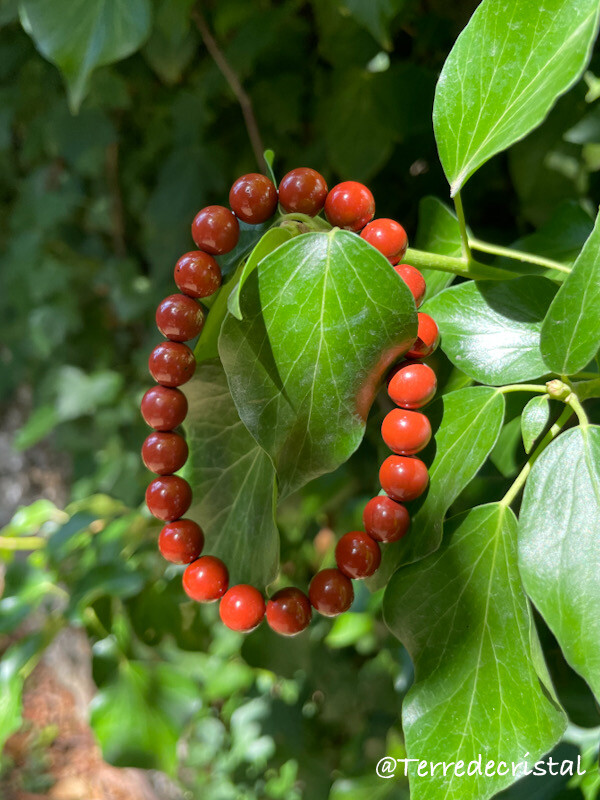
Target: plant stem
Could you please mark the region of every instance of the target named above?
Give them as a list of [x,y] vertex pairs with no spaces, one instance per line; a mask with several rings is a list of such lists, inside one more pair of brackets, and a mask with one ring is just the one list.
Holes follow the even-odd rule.
[[494,255],[502,256],[519,261],[534,264],[565,273],[570,273],[570,268],[556,261],[540,256],[485,242],[472,237],[469,241],[470,247],[474,250]]
[[460,192],[457,192],[453,198],[459,225],[462,244],[463,257],[467,260],[471,260],[471,253],[462,200]]
[[504,394],[508,393],[521,391],[539,393],[547,393],[547,386],[540,384],[513,384],[499,387],[499,391]]
[[463,258],[451,257],[412,248],[407,249],[404,261],[419,269],[432,269],[451,273],[463,277],[478,280],[511,280],[518,276],[515,273],[480,263],[472,259],[468,261]]
[[0,549],[16,551],[18,550],[27,551],[39,549],[45,547],[47,542],[45,538],[32,536],[28,537],[4,537],[0,536]]
[[575,413],[577,415],[579,423],[582,428],[587,428],[589,425],[589,420],[580,400],[576,393],[572,392],[566,399],[565,401]]
[[508,507],[513,501],[523,487],[531,471],[533,464],[552,440],[557,436],[573,414],[575,409],[570,405],[566,405],[556,422],[545,435],[538,445],[505,495],[500,502],[503,506]]

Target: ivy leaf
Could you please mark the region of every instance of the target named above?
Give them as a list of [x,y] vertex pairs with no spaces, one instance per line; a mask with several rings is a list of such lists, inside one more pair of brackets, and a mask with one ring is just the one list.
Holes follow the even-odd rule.
[[155,16],[152,34],[143,50],[145,58],[163,82],[168,85],[175,85],[181,78],[184,71],[193,58],[197,48],[196,37],[190,26],[190,12],[195,0],[155,0]]
[[[421,562],[397,570],[384,595],[384,617],[389,628],[407,648],[415,666],[415,682],[403,702],[403,723],[408,757],[435,763],[464,762],[464,777],[454,776],[452,766],[445,777],[441,768],[432,776],[418,777],[415,762],[408,767],[412,800],[486,800],[514,781],[509,762],[535,761],[553,747],[566,727],[566,720],[556,701],[540,651],[527,600],[520,582],[517,561],[517,522],[511,510],[498,503],[477,507],[448,521],[444,542],[439,551]],[[469,762],[478,760],[481,753],[483,768],[488,760],[508,762],[509,770],[507,776],[466,775]]]
[[427,412],[434,434],[432,441],[422,454],[422,458],[429,466],[429,486],[423,502],[416,512],[412,512],[411,527],[407,536],[398,542],[385,546],[382,564],[373,585],[382,586],[400,563],[409,563],[422,558],[437,550],[442,539],[444,518],[451,505],[476,475],[494,447],[502,427],[505,404],[503,394],[490,387],[477,386],[464,388],[442,396],[431,405]]
[[523,410],[521,418],[521,430],[525,452],[529,454],[534,444],[547,426],[550,419],[550,408],[549,397],[546,395],[541,395],[533,398],[527,403]]
[[547,0],[543,4],[525,3],[520,0],[483,0],[456,42],[444,65],[437,87],[433,111],[434,129],[441,161],[451,188],[451,195],[455,195],[474,172],[491,157],[512,145],[540,124],[559,96],[566,92],[580,77],[588,62],[597,31],[599,8],[597,0]]
[[[419,205],[419,222],[416,237],[415,245],[418,249],[442,255],[459,258],[462,254],[462,243],[459,224],[455,214],[443,203],[439,199],[430,196],[422,199]],[[437,270],[423,269],[422,273],[426,281],[427,286],[426,299],[430,299],[448,286],[454,280],[454,275]]]
[[74,112],[78,110],[87,91],[90,76],[94,69],[125,58],[137,50],[150,33],[151,11],[149,0],[54,0],[51,4],[43,0],[21,0],[20,9],[21,23],[42,55],[57,66],[62,73],[68,88],[71,108]]
[[346,461],[362,440],[366,419],[381,379],[389,365],[407,350],[416,333],[416,312],[412,295],[381,254],[353,233],[336,229],[328,233],[312,233],[296,237],[265,257],[247,279],[241,294],[242,321],[230,315],[225,318],[218,347],[236,406],[245,426],[274,461],[283,495]]
[[453,363],[469,376],[482,383],[498,385],[538,378],[549,371],[540,353],[540,333],[544,316],[558,288],[550,281],[538,276],[524,276],[505,283],[469,282],[446,290],[429,301],[424,308],[436,320],[441,332],[443,349]]
[[589,684],[600,700],[600,618],[598,611],[600,600],[600,585],[598,580],[600,558],[600,426],[577,427],[562,434],[548,446],[535,462],[525,488],[519,524],[519,564],[526,591],[546,621],[559,643],[567,661]]
[[593,359],[600,345],[600,326],[597,322],[600,318],[600,216],[598,216],[593,230],[586,242],[569,275],[559,290],[548,311],[542,327],[541,350],[545,361],[552,370],[560,374],[573,374],[580,370]]
[[202,526],[206,539],[205,552],[221,557],[227,563],[232,583],[244,582],[262,587],[268,585],[276,576],[279,554],[279,537],[274,518],[275,492],[275,474],[271,460],[244,427],[231,397],[224,372],[215,361],[200,364],[193,379],[184,387],[189,407],[185,425],[190,452],[185,474],[194,491],[194,503],[187,515]]

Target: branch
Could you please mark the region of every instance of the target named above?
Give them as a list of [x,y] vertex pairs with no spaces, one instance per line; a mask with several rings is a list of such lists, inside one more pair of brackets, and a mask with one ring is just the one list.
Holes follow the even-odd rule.
[[206,48],[236,97],[240,106],[244,119],[247,131],[255,157],[261,171],[267,173],[267,165],[264,158],[264,148],[254,112],[251,99],[244,89],[236,73],[227,60],[212,34],[201,12],[197,9],[192,9],[192,17],[199,31]]

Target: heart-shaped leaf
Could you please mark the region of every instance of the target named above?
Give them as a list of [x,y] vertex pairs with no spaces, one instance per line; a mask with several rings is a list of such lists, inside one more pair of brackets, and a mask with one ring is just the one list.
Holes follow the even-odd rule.
[[593,229],[571,271],[552,303],[542,326],[541,349],[545,361],[551,369],[560,374],[572,374],[583,368],[596,354],[600,345],[600,215]]
[[219,343],[219,351],[239,414],[249,431],[273,459],[283,495],[293,491],[311,479],[332,470],[348,459],[360,443],[370,407],[386,369],[408,349],[416,333],[416,311],[411,293],[383,256],[355,234],[335,229],[328,233],[310,233],[296,237],[265,257],[247,279],[240,296],[243,321],[229,315],[224,322]]
[[540,334],[543,320],[558,288],[550,280],[541,277],[526,276],[505,283],[469,282],[447,289],[426,303],[423,309],[433,316],[441,331],[443,349],[453,363],[473,379],[486,384],[498,385],[524,381],[540,377],[549,371],[540,353]]
[[227,564],[232,583],[244,582],[263,588],[276,577],[279,554],[279,537],[274,518],[275,490],[275,474],[271,460],[244,427],[232,399],[224,372],[217,362],[207,362],[198,367],[195,377],[184,387],[189,406],[185,425],[190,453],[185,473],[194,491],[194,502],[187,516],[198,522],[204,530],[206,539],[205,552],[221,557]]
[[502,427],[505,406],[503,394],[490,387],[477,386],[464,388],[450,393],[438,399],[427,411],[434,433],[432,441],[420,456],[429,466],[429,486],[423,502],[416,512],[411,509],[412,517],[411,527],[407,536],[398,542],[385,546],[382,564],[373,585],[382,586],[398,565],[412,562],[424,557],[437,549],[442,539],[444,518],[450,506],[476,475],[492,450]]
[[95,68],[123,59],[137,50],[150,33],[151,11],[149,0],[51,0],[20,0],[20,14],[22,25],[33,39],[38,50],[61,70],[68,88],[71,107],[77,111],[86,93],[90,75]]
[[541,123],[559,96],[576,82],[585,69],[597,31],[599,8],[597,0],[547,0],[543,3],[524,2],[520,0],[483,0],[456,42],[445,63],[438,82],[433,111],[434,129],[441,161],[453,196],[477,169],[495,154],[507,148]]
[[526,453],[530,452],[534,444],[546,427],[550,419],[550,405],[548,395],[542,395],[533,398],[527,403],[523,410],[521,418],[521,430],[523,442]]
[[[555,700],[519,576],[517,561],[517,521],[510,509],[498,503],[475,508],[448,521],[441,550],[421,562],[397,570],[384,596],[384,617],[390,629],[408,649],[415,667],[415,682],[403,702],[403,723],[408,757],[418,760],[408,765],[412,800],[486,800],[516,780],[510,768],[511,762],[535,761],[553,747],[566,727],[566,719]],[[504,775],[483,773],[488,759],[510,765]],[[416,774],[419,760],[439,765],[433,775],[429,764],[424,776]],[[480,773],[468,765],[481,759]],[[442,769],[439,761],[450,765],[448,772]]]
[[590,426],[585,428],[578,427],[561,434],[536,460],[526,485],[519,522],[519,566],[526,590],[557,639],[567,660],[587,681],[599,700],[600,696],[600,585],[598,579],[600,565],[600,427]]

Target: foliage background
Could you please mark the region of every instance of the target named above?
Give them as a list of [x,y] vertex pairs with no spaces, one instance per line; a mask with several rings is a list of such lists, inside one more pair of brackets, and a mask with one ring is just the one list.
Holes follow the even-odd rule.
[[[24,404],[29,418],[13,438],[16,451],[48,449],[70,504],[66,513],[43,501],[20,513],[10,530],[50,537],[48,547],[26,559],[7,553],[5,585],[0,607],[0,632],[6,643],[35,607],[42,611],[39,633],[29,633],[8,654],[23,661],[65,623],[85,627],[94,646],[94,676],[99,688],[92,725],[111,763],[163,768],[196,798],[405,797],[405,783],[374,778],[374,763],[384,753],[402,755],[399,703],[411,679],[409,658],[381,623],[380,594],[359,593],[352,613],[332,624],[321,619],[304,638],[284,643],[263,630],[245,640],[220,629],[213,609],[192,609],[154,551],[157,528],[139,509],[147,479],[137,452],[146,432],[137,408],[148,382],[147,355],[156,339],[152,319],[157,301],[172,290],[172,269],[177,256],[190,248],[189,224],[201,205],[225,201],[229,185],[240,174],[257,168],[237,101],[210,56],[193,21],[190,0],[154,0],[152,31],[138,54],[94,72],[79,112],[72,115],[58,70],[42,58],[20,25],[15,2],[0,4],[0,319],[0,400],[7,411]],[[263,143],[275,150],[277,175],[301,164],[318,168],[330,182],[351,178],[370,183],[381,215],[398,218],[414,236],[419,202],[427,194],[447,198],[447,185],[436,155],[431,119],[434,86],[444,59],[477,3],[433,0],[289,0],[222,0],[202,5],[209,26],[251,97]],[[591,211],[600,201],[600,122],[595,56],[585,80],[563,98],[540,129],[476,173],[465,193],[466,217],[480,236],[506,245],[546,225],[577,203]],[[360,451],[339,472],[311,484],[281,510],[282,560],[286,574],[300,583],[331,556],[333,534],[355,523],[376,479],[378,436],[369,434]],[[591,727],[600,721],[589,693],[555,651],[554,675],[575,723]],[[511,476],[493,464],[468,491],[482,502]],[[16,505],[32,498],[15,496],[14,476],[3,477],[2,518],[7,523]],[[583,795],[556,783],[543,797]],[[547,633],[547,655],[555,647]]]

